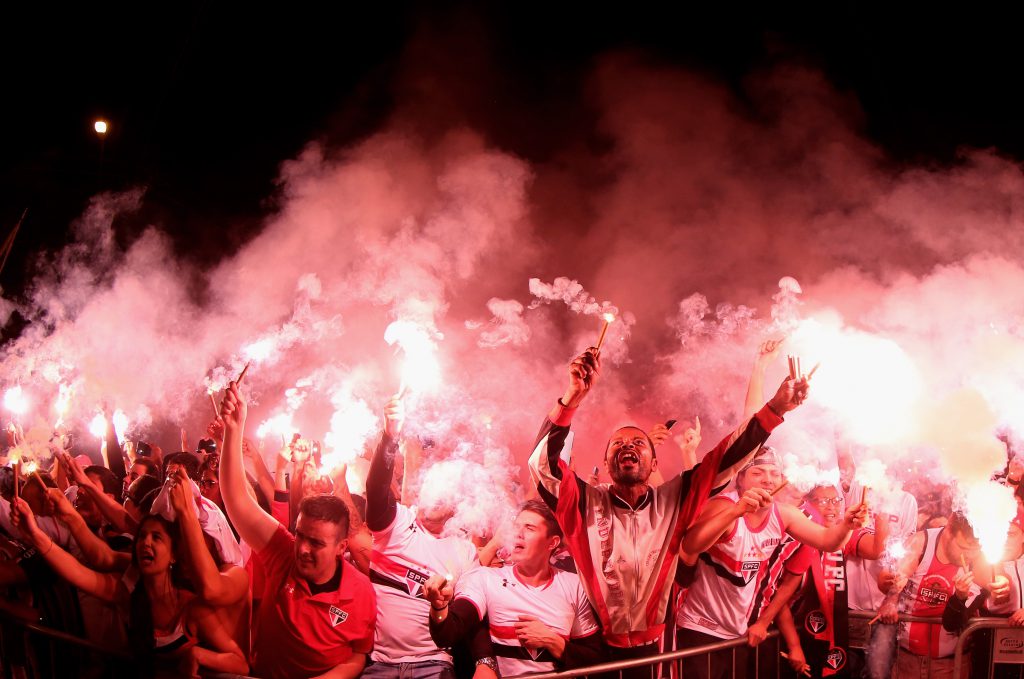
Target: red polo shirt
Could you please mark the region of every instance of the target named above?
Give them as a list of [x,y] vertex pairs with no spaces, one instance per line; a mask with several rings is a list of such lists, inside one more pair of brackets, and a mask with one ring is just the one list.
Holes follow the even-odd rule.
[[373,648],[376,614],[375,594],[369,579],[350,564],[343,562],[341,584],[337,590],[312,595],[307,581],[296,574],[294,566],[294,537],[283,526],[279,526],[266,548],[257,553],[266,571],[266,584],[258,615],[253,656],[255,674],[261,677],[276,678],[308,677],[321,674],[348,660],[354,653],[369,654]]

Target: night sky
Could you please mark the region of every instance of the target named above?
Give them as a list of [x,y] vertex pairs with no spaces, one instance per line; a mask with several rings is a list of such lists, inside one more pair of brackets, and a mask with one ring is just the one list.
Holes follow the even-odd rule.
[[[146,224],[155,223],[172,233],[177,250],[208,264],[246,240],[274,207],[277,168],[315,138],[339,148],[377,130],[403,102],[406,117],[421,103],[424,130],[462,122],[482,131],[495,145],[531,161],[545,161],[590,114],[582,90],[596,59],[611,51],[632,50],[655,62],[702,70],[733,86],[778,59],[799,59],[824,71],[838,89],[860,103],[864,133],[900,161],[928,164],[951,163],[960,147],[994,147],[1007,157],[1024,158],[1024,98],[1020,85],[1024,51],[1017,21],[994,10],[936,14],[935,7],[895,12],[884,4],[828,3],[780,8],[700,10],[631,4],[611,8],[579,3],[512,3],[473,5],[454,3],[344,3],[331,9],[280,3],[271,11],[206,6],[202,3],[168,3],[156,8],[108,5],[6,10],[3,40],[5,137],[0,162],[0,224],[6,234],[25,207],[30,210],[0,281],[5,295],[16,300],[35,267],[35,253],[65,243],[68,226],[96,192],[139,185],[149,187],[144,210],[117,223],[119,238],[129,239]],[[102,145],[92,130],[94,118],[108,118],[112,130]]]

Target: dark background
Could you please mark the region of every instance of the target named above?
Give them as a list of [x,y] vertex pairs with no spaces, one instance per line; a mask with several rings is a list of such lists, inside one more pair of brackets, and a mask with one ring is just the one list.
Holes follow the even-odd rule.
[[[314,138],[341,146],[377,129],[403,103],[467,78],[475,88],[450,88],[448,112],[487,134],[494,144],[534,161],[553,153],[564,133],[589,115],[580,92],[596,58],[612,50],[637,50],[659,61],[702,70],[734,85],[775,59],[797,57],[823,70],[837,87],[860,101],[866,134],[898,160],[925,164],[950,162],[961,146],[994,147],[1014,158],[1024,157],[1024,99],[1020,87],[1024,48],[1019,21],[997,9],[974,8],[936,13],[934,6],[893,10],[883,5],[836,3],[691,10],[638,4],[605,7],[579,3],[346,3],[333,8],[278,3],[272,11],[191,3],[159,3],[151,7],[111,4],[5,10],[0,46],[3,68],[3,150],[0,156],[0,229],[5,235],[26,207],[29,211],[0,280],[5,297],[19,299],[37,263],[34,254],[67,241],[69,225],[97,191],[147,185],[146,208],[117,224],[119,238],[128,239],[146,224],[156,223],[171,233],[178,251],[208,265],[255,233],[273,202],[278,166]],[[102,143],[91,127],[98,116],[110,120],[111,130]],[[433,83],[409,76],[411,61],[434,76]],[[451,123],[424,116],[424,126]]]

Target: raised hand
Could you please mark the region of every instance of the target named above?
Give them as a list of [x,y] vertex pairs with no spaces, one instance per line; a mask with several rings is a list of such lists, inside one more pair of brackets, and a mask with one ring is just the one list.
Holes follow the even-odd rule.
[[676,441],[683,450],[695,452],[701,441],[701,425],[699,416],[695,416],[694,421],[694,426],[684,430],[683,434],[677,437]]
[[169,495],[170,504],[179,520],[183,517],[195,512],[194,505],[195,500],[192,493],[191,482],[184,470],[179,468],[173,477],[171,477]]
[[225,425],[222,417],[218,417],[209,423],[206,431],[209,438],[211,438],[216,441],[219,447],[223,447]]
[[657,423],[648,433],[648,435],[655,447],[659,446],[670,437],[670,429],[663,423]]
[[50,507],[51,514],[66,525],[78,512],[62,491],[57,488],[46,488],[47,502]]
[[752,488],[744,492],[739,498],[734,511],[738,517],[748,513],[753,512],[768,506],[774,501],[770,492],[762,488]]
[[787,378],[783,381],[776,393],[768,403],[769,407],[777,414],[781,416],[785,413],[794,410],[806,400],[808,393],[809,386],[806,376],[798,380]]
[[779,339],[771,339],[767,340],[761,344],[755,357],[755,362],[758,366],[765,367],[771,364],[777,358],[782,347],[787,338],[783,337]]
[[600,359],[598,349],[591,347],[574,359],[569,366],[569,383],[565,394],[562,399],[563,404],[570,407],[576,407],[590,391],[599,378],[600,372]]
[[12,498],[10,519],[13,526],[25,537],[35,545],[42,534],[36,522],[34,513],[26,501],[21,497]]
[[404,425],[405,415],[404,400],[396,396],[390,399],[386,405],[384,411],[384,430],[387,436],[392,440],[396,440],[400,437],[402,429]]
[[93,484],[79,464],[78,461],[69,454],[65,452],[59,454],[58,458],[62,467],[63,467],[66,475],[77,485],[82,489]]
[[964,602],[969,597],[970,590],[974,583],[974,577],[972,571],[964,571],[964,572],[957,574],[954,579],[954,583],[955,595]]
[[245,422],[247,411],[247,405],[240,393],[235,382],[231,382],[225,390],[221,406],[221,419],[223,423],[225,435],[229,430],[234,431],[243,429]]
[[857,528],[863,527],[868,522],[869,516],[868,504],[866,502],[854,506],[848,509],[844,517],[844,521],[851,530]]

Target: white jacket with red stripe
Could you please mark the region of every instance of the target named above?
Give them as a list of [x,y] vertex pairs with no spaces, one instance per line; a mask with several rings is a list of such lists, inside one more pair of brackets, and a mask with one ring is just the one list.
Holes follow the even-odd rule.
[[571,445],[570,423],[574,410],[557,405],[543,424],[528,465],[540,494],[554,512],[563,532],[588,596],[602,624],[606,642],[615,647],[629,647],[648,643],[662,636],[670,588],[678,563],[678,552],[683,533],[699,515],[710,496],[724,488],[740,468],[749,461],[782,419],[766,406],[704,456],[700,464],[646,493],[633,508],[606,487],[593,487],[578,478],[568,467]]

